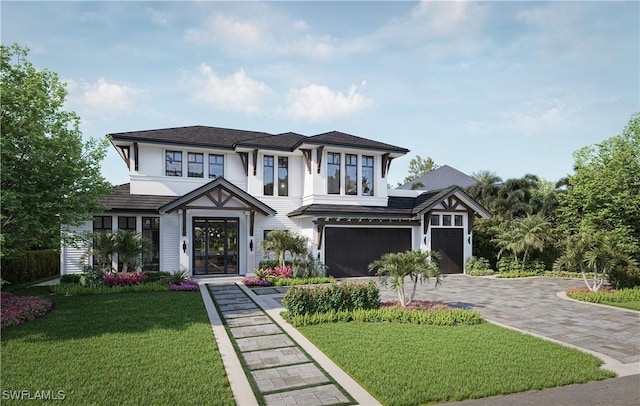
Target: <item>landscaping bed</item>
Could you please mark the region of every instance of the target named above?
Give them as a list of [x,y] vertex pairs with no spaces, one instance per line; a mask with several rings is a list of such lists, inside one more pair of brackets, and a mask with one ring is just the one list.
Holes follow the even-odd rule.
[[566,293],[568,297],[578,300],[587,302],[596,303],[640,311],[640,287],[624,289],[614,289],[609,287],[605,287],[596,292],[591,292],[587,287],[580,287],[567,290]]

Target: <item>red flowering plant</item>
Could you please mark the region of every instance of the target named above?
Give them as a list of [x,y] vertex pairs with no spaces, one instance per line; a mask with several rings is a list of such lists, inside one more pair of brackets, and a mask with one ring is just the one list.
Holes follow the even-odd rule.
[[271,286],[271,282],[268,279],[256,277],[246,277],[241,281],[247,286]]
[[275,266],[277,267],[266,269],[267,277],[288,278],[292,278],[293,276],[293,272],[292,267],[288,265],[283,266],[281,265]]
[[142,284],[145,278],[145,274],[142,272],[129,272],[125,273],[107,273],[102,276],[102,279],[106,286],[110,287],[119,286],[132,286]]
[[43,316],[51,310],[53,303],[48,300],[33,296],[17,296],[4,292],[0,292],[0,297],[1,317],[0,324],[2,329],[12,326],[19,325]]

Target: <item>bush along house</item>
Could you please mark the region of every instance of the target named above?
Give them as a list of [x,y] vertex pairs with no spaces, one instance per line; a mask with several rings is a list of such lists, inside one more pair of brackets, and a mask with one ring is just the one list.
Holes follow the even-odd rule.
[[[443,273],[463,273],[465,260],[471,257],[473,220],[490,218],[491,214],[457,186],[436,190],[387,189],[387,176],[393,159],[409,153],[405,148],[335,131],[309,136],[289,132],[275,135],[259,132],[200,126],[185,127],[110,134],[111,142],[129,169],[130,182],[119,186],[104,201],[107,210],[71,232],[113,232],[122,229],[141,233],[153,247],[143,258],[143,269],[168,271],[185,270],[191,275],[242,275],[253,272],[264,257],[259,244],[271,230],[289,230],[307,237],[310,252],[328,266],[328,274],[339,277],[368,275],[367,265],[386,253],[422,249],[438,250],[441,255],[440,265]],[[83,247],[63,246],[61,252],[62,274],[83,272],[83,264],[91,261]],[[118,260],[116,255],[112,260],[115,269]]]

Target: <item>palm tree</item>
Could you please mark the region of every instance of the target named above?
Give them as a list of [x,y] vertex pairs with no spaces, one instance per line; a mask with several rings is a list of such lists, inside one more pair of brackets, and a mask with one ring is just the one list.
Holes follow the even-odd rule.
[[304,255],[307,253],[306,238],[295,233],[291,233],[285,230],[272,230],[260,244],[264,252],[273,252],[276,256],[281,266],[285,266],[285,255],[288,250],[292,256]]
[[468,188],[468,192],[472,197],[478,201],[484,206],[491,209],[491,201],[494,200],[499,190],[502,179],[493,172],[486,170],[481,170],[481,171],[473,173],[473,177],[475,178],[477,183],[475,185]]
[[536,215],[530,215],[504,223],[504,228],[493,241],[496,242],[500,250],[497,257],[500,257],[505,250],[512,252],[516,259],[522,253],[522,263],[525,264],[531,252],[536,250],[542,252],[553,240],[551,225],[540,213]]
[[[605,231],[589,232],[583,231],[567,239],[565,252],[554,264],[554,270],[559,271],[573,271],[577,270],[581,272],[584,281],[587,287],[591,291],[598,291],[602,286],[607,278],[607,274],[617,267],[624,267],[637,268],[638,264],[630,255],[625,254],[623,250],[618,246],[614,235]],[[586,274],[590,274],[589,279]]]
[[118,255],[118,259],[123,265],[122,272],[127,272],[130,267],[134,269],[138,268],[141,264],[142,260],[142,255],[144,248],[144,241],[141,234],[125,230],[118,230],[115,235],[116,249]]
[[116,251],[116,241],[114,235],[111,233],[104,233],[96,232],[90,234],[89,241],[90,239],[90,250],[88,251],[88,255],[92,255],[95,261],[101,269],[111,269],[113,257]]
[[[388,253],[384,255],[380,259],[369,264],[368,268],[370,272],[375,270],[380,279],[381,285],[387,287],[390,281],[391,288],[398,294],[400,306],[405,307],[413,301],[418,283],[428,282],[430,277],[436,277],[436,287],[441,283],[441,275],[436,260],[439,256],[437,253],[429,250],[419,250],[415,251],[408,251],[401,253]],[[405,278],[408,276],[413,283],[413,286],[410,298],[407,301],[405,293]]]

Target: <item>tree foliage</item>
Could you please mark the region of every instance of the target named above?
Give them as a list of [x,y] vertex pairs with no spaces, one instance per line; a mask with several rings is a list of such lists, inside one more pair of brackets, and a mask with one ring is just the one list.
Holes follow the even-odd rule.
[[640,259],[640,114],[635,113],[621,135],[612,137],[599,144],[583,147],[574,153],[574,174],[569,175],[567,181],[567,190],[559,196],[561,217],[565,231],[569,235],[576,234],[582,231],[608,230],[620,233],[626,237],[631,245],[631,254]]
[[261,243],[261,248],[268,253],[273,252],[276,256],[281,266],[285,266],[285,255],[288,250],[292,256],[306,255],[307,251],[307,239],[300,235],[283,230],[272,230]]
[[418,155],[416,157],[412,158],[409,164],[409,175],[405,177],[403,183],[408,183],[439,167],[433,160],[430,156],[425,159]]
[[63,110],[67,91],[54,72],[35,69],[27,59],[28,50],[15,44],[10,46],[0,46],[0,89],[2,97],[1,114],[1,210],[0,215],[2,250],[2,256],[12,257],[28,249],[54,247],[60,244],[60,224],[77,225],[89,218],[92,213],[100,210],[100,201],[109,190],[110,186],[100,174],[100,164],[106,154],[107,140],[83,142],[79,126],[80,119],[75,113]]
[[532,252],[536,251],[541,253],[550,245],[554,242],[551,224],[540,214],[536,215],[531,215],[502,223],[499,234],[494,240],[499,248],[498,257],[500,257],[505,250],[511,252],[516,259],[522,254],[522,264],[525,265]]

